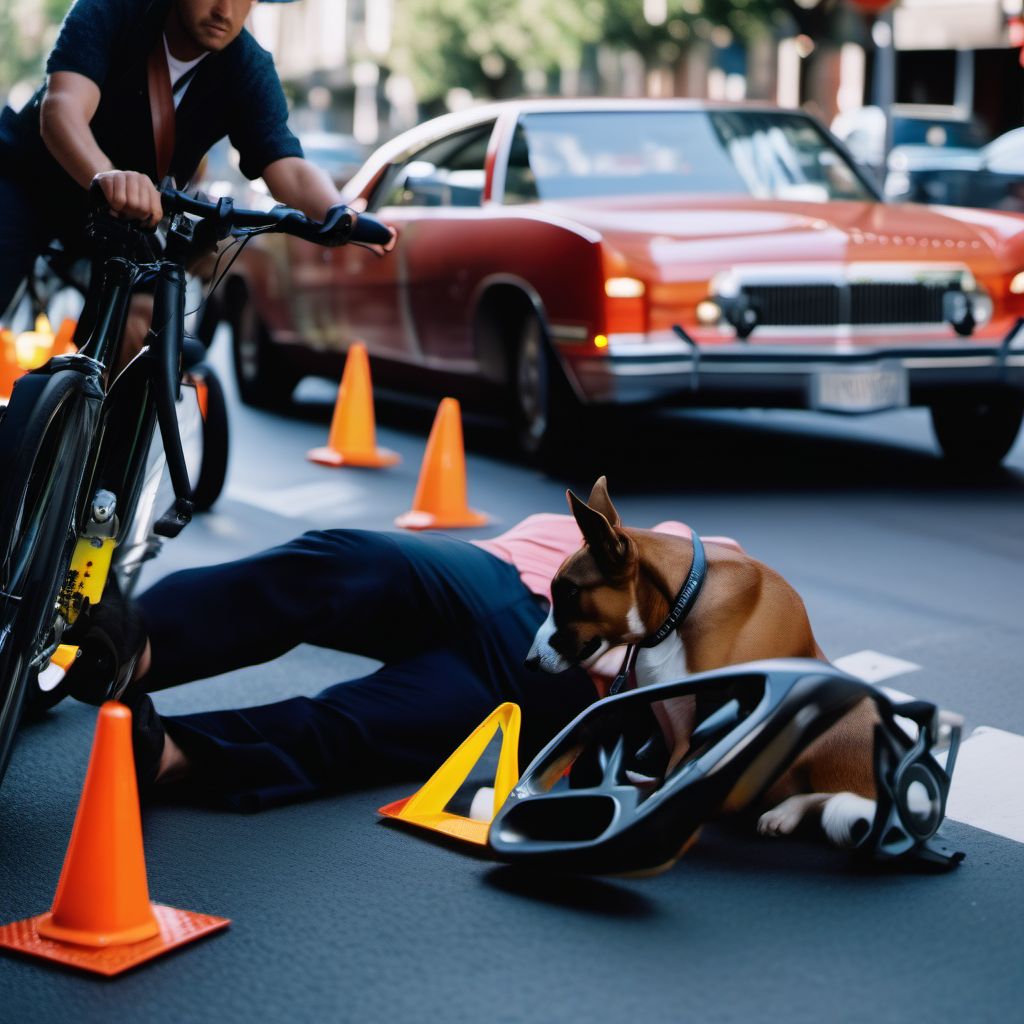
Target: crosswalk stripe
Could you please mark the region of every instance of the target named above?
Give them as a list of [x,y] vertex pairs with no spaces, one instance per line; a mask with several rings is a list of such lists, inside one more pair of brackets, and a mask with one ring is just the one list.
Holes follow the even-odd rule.
[[919,670],[921,665],[872,650],[864,650],[832,660],[836,667],[869,683],[877,683],[896,676]]
[[1024,844],[1024,766],[1024,736],[987,726],[980,726],[961,744],[953,774],[953,779],[947,804],[946,817]]

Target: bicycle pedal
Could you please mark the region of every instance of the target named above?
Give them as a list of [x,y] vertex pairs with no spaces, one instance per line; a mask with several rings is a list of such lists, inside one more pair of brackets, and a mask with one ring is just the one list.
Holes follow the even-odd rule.
[[191,520],[194,507],[193,502],[179,498],[163,514],[154,525],[153,530],[157,535],[170,538],[176,537]]

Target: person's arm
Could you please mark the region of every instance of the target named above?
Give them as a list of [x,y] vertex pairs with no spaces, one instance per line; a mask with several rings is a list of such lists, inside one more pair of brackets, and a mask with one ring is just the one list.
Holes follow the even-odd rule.
[[117,170],[97,143],[90,127],[101,97],[100,87],[85,75],[70,71],[60,71],[50,74],[40,113],[40,130],[44,143],[57,161],[78,184],[87,190],[94,181],[100,185],[111,208],[128,219],[144,221],[154,227],[162,217],[160,197],[151,180],[142,173]]
[[342,201],[340,194],[325,171],[301,157],[289,156],[274,161],[264,169],[262,177],[273,197],[286,205],[300,210],[312,219],[319,221],[323,220],[328,210]]
[[44,143],[57,161],[81,187],[89,188],[94,179],[99,183],[110,206],[127,218],[157,223],[161,214],[159,197],[151,181],[145,175],[117,170],[97,143],[89,125],[97,111],[115,50],[126,43],[125,36],[135,22],[137,0],[76,0],[68,12],[47,62],[47,91],[41,106],[40,129]]
[[[274,198],[288,206],[298,209],[314,220],[323,220],[331,207],[342,202],[341,196],[325,171],[301,157],[284,157],[273,162],[264,169],[263,179]],[[392,239],[386,246],[375,245],[367,246],[379,254],[392,251],[397,238],[396,230],[391,227]]]

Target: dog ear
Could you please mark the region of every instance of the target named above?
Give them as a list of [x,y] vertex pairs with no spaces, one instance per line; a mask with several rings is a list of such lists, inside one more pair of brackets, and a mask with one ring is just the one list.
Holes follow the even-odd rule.
[[609,496],[606,476],[602,475],[594,484],[587,504],[593,509],[601,513],[612,527],[617,527],[621,525],[621,520]]
[[604,514],[581,500],[569,489],[567,497],[571,511],[591,552],[608,575],[617,576],[629,565],[633,552],[633,542],[624,532],[611,524]]

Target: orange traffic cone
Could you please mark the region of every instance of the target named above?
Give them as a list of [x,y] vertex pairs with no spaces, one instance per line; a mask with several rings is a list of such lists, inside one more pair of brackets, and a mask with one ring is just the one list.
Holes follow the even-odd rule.
[[8,329],[0,327],[0,401],[6,401],[12,393],[14,382],[26,372],[18,364],[13,333]]
[[488,524],[489,516],[468,508],[465,461],[460,406],[456,399],[444,398],[440,404],[428,439],[412,509],[395,519],[397,526],[409,529],[454,528],[482,526]]
[[77,349],[73,340],[78,321],[66,317],[62,322],[55,336],[53,344],[52,355],[57,356],[76,353]]
[[394,465],[401,460],[397,453],[376,446],[374,408],[369,363],[365,346],[361,343],[354,343],[348,353],[330,428],[328,445],[310,450],[307,454],[308,460],[324,465],[376,468]]
[[227,925],[229,920],[158,905],[149,902],[138,798],[132,750],[131,711],[122,704],[107,702],[100,709],[89,767],[51,912],[0,927],[0,946],[107,975],[114,975]]

